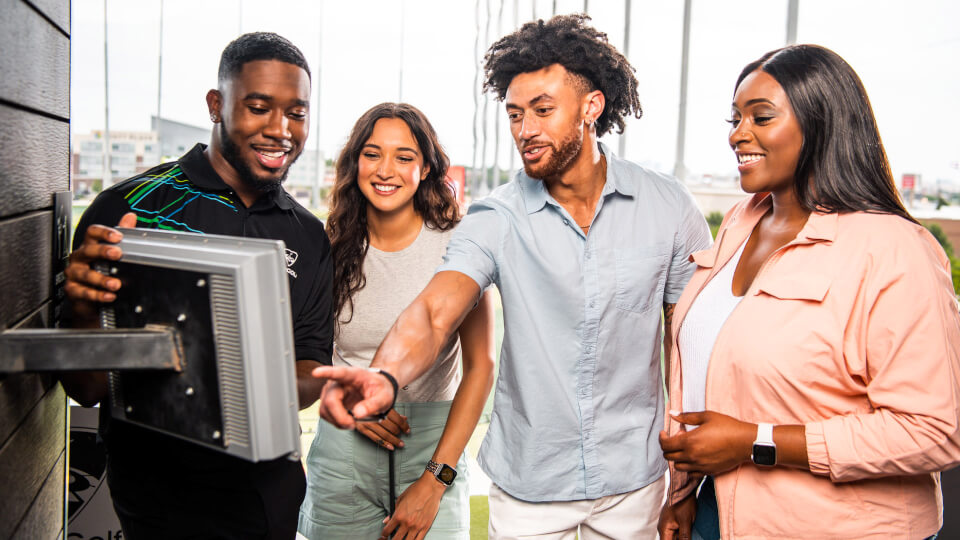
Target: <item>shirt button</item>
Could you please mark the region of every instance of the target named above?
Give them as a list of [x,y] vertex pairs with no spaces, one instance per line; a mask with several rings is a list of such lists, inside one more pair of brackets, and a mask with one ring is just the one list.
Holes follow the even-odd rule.
[[588,261],[591,257],[591,253],[589,252],[587,252],[585,256]]
[[567,219],[563,219],[563,224],[566,225],[564,226],[569,225],[569,221]]
[[591,300],[589,304],[589,307],[594,308],[596,306],[596,302],[592,300]]

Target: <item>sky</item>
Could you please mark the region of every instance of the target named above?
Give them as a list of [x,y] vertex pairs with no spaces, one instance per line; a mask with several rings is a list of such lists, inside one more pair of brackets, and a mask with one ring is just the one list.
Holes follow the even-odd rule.
[[[104,128],[104,3],[107,10],[110,130],[147,131],[158,108],[158,75],[162,68],[160,110],[162,117],[199,126],[210,126],[204,96],[216,83],[217,64],[223,47],[242,32],[274,30],[301,47],[313,71],[312,126],[307,148],[319,146],[325,157],[335,158],[356,119],[368,108],[383,101],[406,101],[426,112],[454,164],[470,166],[497,161],[503,169],[518,165],[502,103],[479,93],[477,67],[487,46],[522,23],[553,14],[583,11],[584,0],[163,0],[162,50],[159,0],[72,0],[71,126],[75,134]],[[960,1],[940,0],[799,0],[797,42],[824,45],[844,57],[860,75],[874,108],[880,130],[895,175],[920,173],[922,183],[960,187]],[[787,0],[692,0],[685,162],[690,175],[736,176],[736,162],[726,140],[734,80],[744,65],[785,44]],[[593,22],[635,67],[644,117],[628,121],[625,137],[626,158],[665,172],[674,171],[681,68],[683,0],[631,1],[629,46],[624,50],[625,0],[591,0],[587,7]],[[616,152],[619,136],[608,135],[602,139]]]

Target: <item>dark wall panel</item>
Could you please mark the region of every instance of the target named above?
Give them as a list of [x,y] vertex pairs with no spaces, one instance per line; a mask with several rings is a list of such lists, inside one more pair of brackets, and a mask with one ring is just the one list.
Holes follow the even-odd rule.
[[52,211],[43,211],[30,213],[16,218],[0,221],[0,289],[3,295],[0,305],[0,328],[9,327],[32,312],[50,297],[51,267]]
[[52,193],[69,190],[69,126],[67,122],[44,117],[16,108],[0,104],[0,158],[0,218],[52,206]]
[[[66,418],[65,395],[60,385],[55,385],[33,408],[10,438],[0,448],[0,486],[4,486],[3,504],[0,504],[0,538],[9,538],[33,506],[57,504],[37,496],[55,468],[65,449]],[[55,530],[61,529],[63,524],[57,524]],[[62,490],[57,497],[62,498]]]
[[940,539],[960,539],[960,468],[955,468],[941,474],[941,478],[943,495],[944,519],[944,524],[939,536]]
[[42,13],[66,35],[70,35],[70,22],[71,8],[69,0],[25,0],[37,10]]
[[[54,377],[46,374],[26,374],[0,375],[0,447],[3,446],[29,413],[46,393],[56,384]],[[33,313],[22,321],[16,328],[42,328],[48,326],[49,303],[45,303]]]
[[62,532],[62,523],[64,512],[64,499],[63,494],[66,476],[66,452],[62,452],[59,458],[43,484],[34,503],[23,518],[12,536],[15,540],[54,539]]
[[[70,0],[0,0],[0,328],[49,326],[52,263],[53,192],[69,190],[69,166]],[[63,537],[66,469],[66,397],[60,385],[50,376],[25,373],[0,375],[0,538],[54,539]]]
[[54,384],[50,376],[37,374],[15,374],[0,378],[0,447],[7,442],[26,416]]
[[63,118],[69,118],[69,63],[70,59],[69,40],[56,26],[52,25],[32,7],[21,0],[0,0],[0,48],[3,52],[0,56],[0,99],[11,102]]

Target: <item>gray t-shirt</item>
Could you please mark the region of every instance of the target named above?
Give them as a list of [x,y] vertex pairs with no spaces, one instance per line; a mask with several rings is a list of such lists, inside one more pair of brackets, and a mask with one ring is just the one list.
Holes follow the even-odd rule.
[[[369,246],[363,263],[366,285],[353,295],[353,317],[348,324],[350,311],[349,304],[344,307],[339,331],[334,340],[333,365],[369,366],[378,347],[399,315],[425,287],[442,261],[452,230],[441,231],[430,228],[425,224],[412,244],[401,251],[387,252]],[[454,333],[435,363],[423,376],[401,389],[398,396],[398,402],[420,402],[452,400],[460,381],[459,367],[461,348],[458,334]]]

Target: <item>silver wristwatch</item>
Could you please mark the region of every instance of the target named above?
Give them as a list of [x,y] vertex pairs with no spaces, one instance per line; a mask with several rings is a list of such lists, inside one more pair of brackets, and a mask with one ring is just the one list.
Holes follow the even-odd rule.
[[444,485],[449,486],[452,484],[457,475],[457,471],[448,465],[440,463],[430,460],[426,466],[426,470],[432,473],[435,478]]

